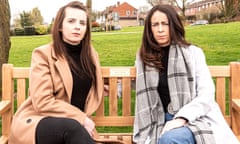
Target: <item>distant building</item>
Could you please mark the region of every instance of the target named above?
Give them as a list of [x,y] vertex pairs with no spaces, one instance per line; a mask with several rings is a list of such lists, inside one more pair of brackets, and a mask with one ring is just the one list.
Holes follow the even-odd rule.
[[186,9],[185,13],[186,17],[190,17],[191,19],[191,17],[195,19],[210,19],[210,14],[219,14],[221,11],[220,7],[222,7],[220,6],[225,4],[221,2],[223,1],[221,0],[200,0],[202,1],[194,2],[192,3],[187,6]]
[[129,4],[130,3],[124,2],[121,5],[120,2],[117,2],[117,5],[110,6],[106,7],[106,8],[102,13],[103,17],[102,18],[106,25],[109,26],[119,26],[123,27],[130,26],[135,26],[139,25],[138,19],[137,16],[137,9]]

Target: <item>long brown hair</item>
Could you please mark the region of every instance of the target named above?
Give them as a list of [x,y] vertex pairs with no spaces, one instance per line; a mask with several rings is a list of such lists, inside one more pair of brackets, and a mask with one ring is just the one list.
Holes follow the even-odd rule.
[[55,51],[57,57],[60,58],[66,58],[71,68],[73,68],[73,71],[78,73],[79,69],[78,66],[77,66],[69,55],[67,55],[67,50],[64,44],[64,42],[62,36],[62,32],[59,30],[62,29],[63,20],[64,20],[66,14],[65,13],[66,8],[71,7],[69,8],[74,8],[82,10],[86,12],[87,16],[87,27],[86,32],[84,37],[81,41],[80,45],[82,48],[80,56],[80,62],[82,66],[83,70],[83,72],[89,76],[93,81],[93,83],[95,86],[96,89],[96,72],[95,74],[96,67],[94,62],[93,59],[91,51],[91,40],[90,23],[88,14],[87,9],[81,2],[77,1],[73,1],[62,7],[59,10],[54,21],[54,23],[52,29],[52,35],[54,51]]
[[157,11],[159,11],[165,13],[167,17],[169,22],[170,40],[170,45],[175,44],[179,45],[183,47],[191,45],[185,39],[185,32],[184,27],[179,16],[173,7],[169,5],[155,5],[149,12],[146,18],[142,40],[142,42],[140,50],[140,56],[144,64],[155,68],[160,71],[163,69],[162,62],[161,64],[161,59],[163,55],[163,51],[154,38],[153,33],[151,29],[151,19],[153,14]]

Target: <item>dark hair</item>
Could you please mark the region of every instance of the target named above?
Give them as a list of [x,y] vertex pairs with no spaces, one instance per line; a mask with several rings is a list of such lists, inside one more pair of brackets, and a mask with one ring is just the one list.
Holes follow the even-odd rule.
[[80,62],[82,66],[83,72],[87,74],[92,79],[95,86],[96,88],[96,75],[95,73],[96,67],[93,61],[93,59],[91,51],[91,38],[90,25],[89,18],[88,14],[87,9],[81,2],[77,1],[73,1],[60,8],[55,18],[52,30],[53,47],[57,57],[60,58],[61,58],[65,57],[67,60],[71,68],[73,68],[73,71],[79,73],[79,69],[77,65],[74,62],[71,57],[67,55],[67,50],[64,43],[62,36],[62,32],[60,31],[62,28],[63,21],[65,17],[65,11],[67,7],[79,9],[85,11],[87,16],[87,27],[86,32],[82,40],[81,41],[80,46],[82,47],[80,57]]
[[170,43],[171,44],[175,44],[179,45],[183,47],[191,45],[185,39],[185,32],[184,27],[179,16],[173,7],[169,5],[155,5],[149,12],[146,18],[145,23],[141,46],[140,51],[140,56],[144,64],[155,68],[161,71],[163,68],[161,61],[161,58],[163,54],[163,51],[154,38],[153,33],[151,29],[151,19],[153,14],[157,11],[163,12],[167,16],[169,23]]

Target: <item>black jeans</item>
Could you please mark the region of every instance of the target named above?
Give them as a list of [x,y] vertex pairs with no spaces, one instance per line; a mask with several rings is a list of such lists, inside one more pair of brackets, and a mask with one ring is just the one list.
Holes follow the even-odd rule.
[[86,129],[77,121],[73,119],[67,118],[66,118],[47,117],[40,120],[40,121],[37,126],[36,131],[36,144],[94,144],[94,141],[88,133]]

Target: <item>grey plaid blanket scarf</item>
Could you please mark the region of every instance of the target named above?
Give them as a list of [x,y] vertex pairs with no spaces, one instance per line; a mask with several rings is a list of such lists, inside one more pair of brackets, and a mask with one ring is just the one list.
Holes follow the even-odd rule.
[[[165,117],[164,112],[161,101],[158,94],[157,89],[159,77],[159,72],[154,69],[154,68],[146,66],[145,75],[143,65],[139,57],[137,57],[136,62],[138,68],[137,71],[137,77],[136,86],[137,90],[135,110],[134,133],[134,138],[138,139],[138,144],[146,144],[146,140],[152,140],[148,143],[156,144],[159,137],[162,129],[164,125],[164,121]],[[189,48],[181,48],[176,45],[172,45],[169,52],[168,73],[168,82],[171,100],[171,104],[174,115],[177,113],[179,109],[192,100],[193,90],[194,85],[193,80],[192,67]],[[212,131],[210,130],[209,125],[204,122],[200,119],[190,123],[187,125],[193,133],[197,144],[215,144],[215,142]],[[144,74],[146,77],[146,82],[144,79]]]

